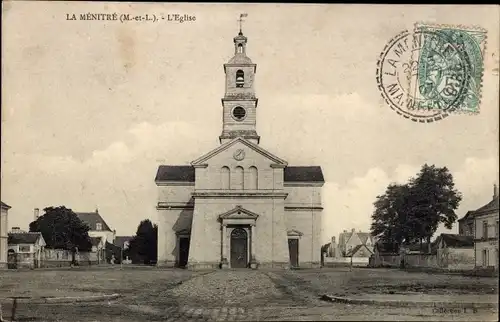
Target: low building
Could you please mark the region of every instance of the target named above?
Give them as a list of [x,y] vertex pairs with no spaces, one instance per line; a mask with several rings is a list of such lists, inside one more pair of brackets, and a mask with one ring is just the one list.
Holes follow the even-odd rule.
[[[370,257],[374,247],[375,241],[374,237],[369,233],[360,231],[356,232],[354,228],[349,232],[346,230],[339,234],[339,239],[338,243],[337,250],[335,250],[335,257],[343,257],[348,256],[349,253],[353,251],[356,247],[360,245],[364,246],[370,250],[371,252],[366,258]],[[359,247],[358,251],[365,248],[363,247]]]
[[106,242],[113,243],[115,236],[115,231],[110,228],[97,209],[96,208],[95,212],[76,212],[76,214],[80,220],[84,223],[90,228],[88,233],[90,237],[100,237],[104,238],[104,246]]
[[443,233],[434,241],[437,246],[437,258],[439,267],[443,268],[460,270],[461,269],[465,270],[474,268],[474,236],[470,236],[457,234],[447,234]]
[[475,248],[475,266],[483,268],[493,268],[498,269],[499,263],[498,243],[499,233],[499,203],[498,188],[495,184],[493,197],[491,201],[473,212],[475,232],[474,236]]
[[8,241],[8,211],[11,207],[3,202],[1,202],[0,225],[0,269],[7,268]]
[[41,233],[39,232],[27,232],[21,231],[18,227],[14,227],[12,232],[8,233],[8,253],[9,261],[8,259],[9,268],[22,268],[20,267],[37,268],[42,267],[44,248],[46,244]]

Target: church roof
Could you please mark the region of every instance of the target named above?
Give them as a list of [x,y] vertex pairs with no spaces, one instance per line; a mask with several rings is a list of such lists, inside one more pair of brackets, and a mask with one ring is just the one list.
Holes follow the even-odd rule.
[[[320,166],[287,166],[284,170],[284,182],[324,182],[322,170]],[[155,181],[167,181],[190,182],[195,182],[195,170],[193,166],[160,165],[156,175]]]
[[237,54],[231,58],[228,63],[229,64],[253,64],[252,60],[244,54]]
[[187,165],[189,166],[181,165],[160,165],[157,172],[156,176],[155,181],[168,181],[191,182],[195,182],[195,170],[193,166]]
[[321,167],[319,166],[292,166],[284,168],[284,182],[324,182],[324,179]]

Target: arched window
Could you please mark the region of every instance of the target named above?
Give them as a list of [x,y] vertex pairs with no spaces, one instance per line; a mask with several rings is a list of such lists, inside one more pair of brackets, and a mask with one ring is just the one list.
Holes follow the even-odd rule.
[[225,166],[221,168],[221,189],[230,189],[230,169],[227,167]]
[[241,166],[237,166],[235,169],[234,180],[232,183],[233,183],[233,188],[236,189],[243,189],[244,183],[244,171],[242,167]]
[[236,87],[243,87],[244,83],[244,72],[242,70],[238,70],[236,73]]
[[237,49],[237,53],[243,53],[243,46],[240,42],[240,44],[238,44]]
[[251,190],[257,190],[258,188],[258,171],[256,167],[252,166],[249,168],[248,181],[248,185],[244,188]]

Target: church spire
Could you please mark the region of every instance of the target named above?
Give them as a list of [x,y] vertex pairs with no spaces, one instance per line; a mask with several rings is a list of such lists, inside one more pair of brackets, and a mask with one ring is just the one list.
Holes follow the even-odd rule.
[[238,20],[239,22],[239,35],[243,35],[242,30],[242,25],[243,19],[241,19],[248,16],[248,14],[244,13],[242,14],[240,14],[240,19]]
[[257,99],[255,95],[254,82],[256,70],[256,66],[246,54],[247,37],[244,36],[242,30],[242,18],[247,16],[247,14],[241,14],[239,21],[240,27],[238,35],[233,39],[235,47],[235,52],[233,57],[224,66],[224,71],[226,75],[226,79],[225,94],[222,100],[223,110],[223,126],[222,133],[219,137],[221,144],[237,137],[243,137],[255,143],[259,143],[260,138],[257,134],[256,129],[256,115]]

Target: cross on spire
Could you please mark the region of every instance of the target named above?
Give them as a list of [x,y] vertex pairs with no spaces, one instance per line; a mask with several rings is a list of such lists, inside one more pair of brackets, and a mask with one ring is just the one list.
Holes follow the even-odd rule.
[[243,19],[241,19],[248,16],[248,14],[246,13],[242,13],[244,14],[240,14],[240,19],[238,19],[239,25],[239,34],[242,34],[242,25]]

